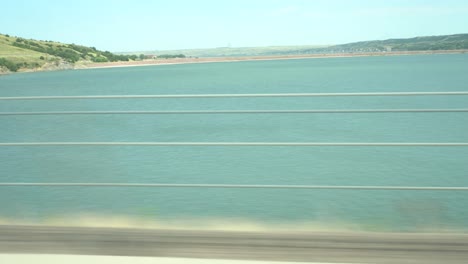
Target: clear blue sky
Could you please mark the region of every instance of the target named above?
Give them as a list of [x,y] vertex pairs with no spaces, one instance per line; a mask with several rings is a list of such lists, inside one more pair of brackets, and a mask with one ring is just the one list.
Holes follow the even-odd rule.
[[238,47],[250,46],[335,44],[365,40],[412,37],[417,36],[462,33],[468,33],[468,0],[290,0],[132,0],[13,0],[3,1],[0,19],[0,33],[45,40],[51,40],[97,47],[99,49],[114,51],[134,51],[191,48],[207,48],[227,46]]

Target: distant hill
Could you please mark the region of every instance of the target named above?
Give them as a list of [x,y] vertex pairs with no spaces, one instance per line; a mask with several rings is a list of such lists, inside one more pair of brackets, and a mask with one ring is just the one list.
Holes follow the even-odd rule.
[[72,44],[66,44],[57,42],[26,39],[18,37],[0,34],[0,71],[10,71],[14,72],[23,69],[29,69],[48,68],[52,69],[69,68],[73,68],[77,64],[84,62],[98,62],[121,61],[135,60],[139,57],[135,55],[117,55],[107,51],[100,51],[95,48]]
[[[210,49],[198,49],[154,51],[144,51],[140,53],[156,55],[169,53],[170,54],[182,53],[188,56],[197,57],[225,57],[248,56],[297,55],[337,53],[381,52],[387,52],[392,51],[396,52],[401,51],[426,51],[449,50],[461,50],[468,49],[468,34],[457,34],[455,35],[432,36],[401,39],[394,39],[357,42],[345,44],[324,46],[283,46],[261,47],[246,47],[234,48],[226,47]],[[133,54],[131,53],[123,53],[126,54]]]
[[308,50],[327,47],[323,45],[308,45],[304,46],[278,46],[256,47],[221,47],[209,49],[190,49],[168,50],[156,50],[152,51],[132,52],[122,52],[118,54],[137,54],[156,55],[156,56],[164,54],[183,54],[189,57],[231,57],[254,56],[267,56],[287,54],[304,54],[304,52]]
[[455,35],[430,36],[401,39],[393,39],[357,42],[332,46],[322,49],[313,49],[309,51],[334,52],[375,52],[398,51],[423,51],[446,50],[459,50],[468,49],[468,34],[457,34]]

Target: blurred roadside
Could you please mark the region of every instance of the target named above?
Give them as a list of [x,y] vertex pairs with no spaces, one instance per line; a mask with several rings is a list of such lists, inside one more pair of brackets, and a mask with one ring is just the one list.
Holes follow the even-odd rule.
[[[164,257],[187,258],[252,260],[273,261],[352,263],[468,263],[468,234],[444,233],[390,233],[310,232],[237,232],[215,231],[173,230],[162,230],[114,228],[57,227],[0,225],[0,253],[31,254],[54,254]],[[7,260],[0,263],[21,263]],[[33,263],[52,263],[46,260]],[[60,263],[72,263],[67,260]]]

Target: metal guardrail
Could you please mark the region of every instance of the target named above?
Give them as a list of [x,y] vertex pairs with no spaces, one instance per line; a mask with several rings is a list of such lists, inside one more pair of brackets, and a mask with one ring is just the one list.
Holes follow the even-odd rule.
[[455,187],[427,186],[423,187],[419,186],[349,186],[327,185],[264,185],[242,184],[177,184],[155,183],[38,183],[34,182],[22,183],[14,182],[16,183],[0,182],[0,187],[140,187],[163,188],[229,188],[252,189],[317,189],[340,190],[399,190],[406,191],[404,190],[419,191],[468,191],[468,187]]
[[[230,146],[247,147],[251,146],[272,147],[391,147],[467,147],[468,143],[464,142],[1,142],[0,147],[43,146],[202,146]],[[186,188],[243,188],[288,189],[323,189],[346,190],[399,190],[422,191],[468,191],[468,187],[438,186],[349,186],[327,185],[262,185],[240,184],[183,184],[161,183],[43,183],[31,182],[27,183],[13,182],[0,182],[0,187],[128,187]],[[162,95],[101,95],[79,96],[36,96],[0,97],[0,100],[45,100],[68,99],[133,99],[156,98],[224,98],[267,97],[334,97],[357,96],[451,96],[468,95],[466,91],[455,91],[453,92],[391,92],[337,93],[286,93],[264,94],[184,94]],[[285,114],[328,113],[441,113],[468,112],[468,109],[312,109],[310,110],[192,110],[170,111],[42,111],[20,112],[0,112],[2,116],[23,115],[75,115],[98,114],[270,114],[281,113]]]
[[308,110],[190,110],[168,111],[42,111],[20,112],[0,112],[0,116],[19,115],[105,115],[114,114],[137,115],[157,115],[180,114],[324,114],[322,113],[333,114],[335,113],[340,114],[353,113],[357,114],[362,113],[362,114],[383,113],[445,113],[468,112],[468,109],[312,109]]
[[281,93],[259,94],[171,94],[149,95],[82,95],[60,96],[26,96],[4,97],[0,97],[0,100],[45,100],[68,99],[134,99],[157,98],[240,98],[240,97],[244,98],[249,97],[253,98],[264,97],[332,97],[365,96],[439,96],[468,95],[468,91],[450,91],[446,92],[371,92],[349,93]]
[[268,147],[291,147],[295,146],[300,147],[464,147],[468,146],[468,143],[462,142],[423,142],[419,143],[409,142],[338,142],[261,142],[16,142],[4,143],[0,143],[0,147],[15,146],[159,146],[163,147],[170,146],[198,146],[202,147],[217,146],[230,146],[247,147],[251,146]]

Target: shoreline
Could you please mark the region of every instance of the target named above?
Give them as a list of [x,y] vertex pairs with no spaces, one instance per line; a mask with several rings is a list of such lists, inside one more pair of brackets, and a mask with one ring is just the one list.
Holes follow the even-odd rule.
[[347,58],[358,57],[373,57],[396,56],[427,55],[450,54],[468,54],[468,49],[464,49],[462,50],[410,51],[380,52],[344,53],[303,54],[299,55],[282,55],[260,56],[228,57],[208,57],[161,59],[152,59],[140,61],[122,61],[97,63],[82,61],[73,65],[65,63],[66,64],[54,67],[50,67],[30,69],[23,69],[16,72],[5,71],[0,69],[0,76],[10,75],[16,73],[44,72],[68,70],[81,70],[102,69],[111,68],[134,67],[165,65],[191,64],[210,63],[231,62],[252,61],[290,60],[307,59]]
[[43,72],[47,72],[67,70],[86,70],[97,69],[116,68],[131,67],[154,66],[190,64],[214,63],[233,62],[256,61],[288,60],[307,59],[346,58],[359,57],[373,57],[396,56],[429,55],[454,54],[468,54],[468,49],[462,50],[448,50],[426,51],[409,51],[387,52],[373,52],[351,53],[335,53],[313,54],[291,55],[254,56],[224,57],[209,57],[185,58],[163,59],[154,59],[139,61],[122,61],[97,63],[81,61],[73,65],[67,64],[61,66],[30,69],[24,69],[17,72],[0,71],[0,76],[20,73]]
[[75,69],[99,69],[108,68],[131,67],[147,66],[166,65],[192,64],[209,63],[231,62],[252,61],[290,60],[299,59],[337,58],[361,57],[394,56],[423,55],[450,54],[464,54],[468,53],[468,50],[440,50],[438,51],[421,51],[387,52],[374,52],[352,53],[329,53],[319,54],[297,55],[283,55],[261,56],[222,57],[212,57],[190,58],[160,59],[137,61],[126,61],[97,63],[92,63],[80,65],[82,67],[75,67]]

